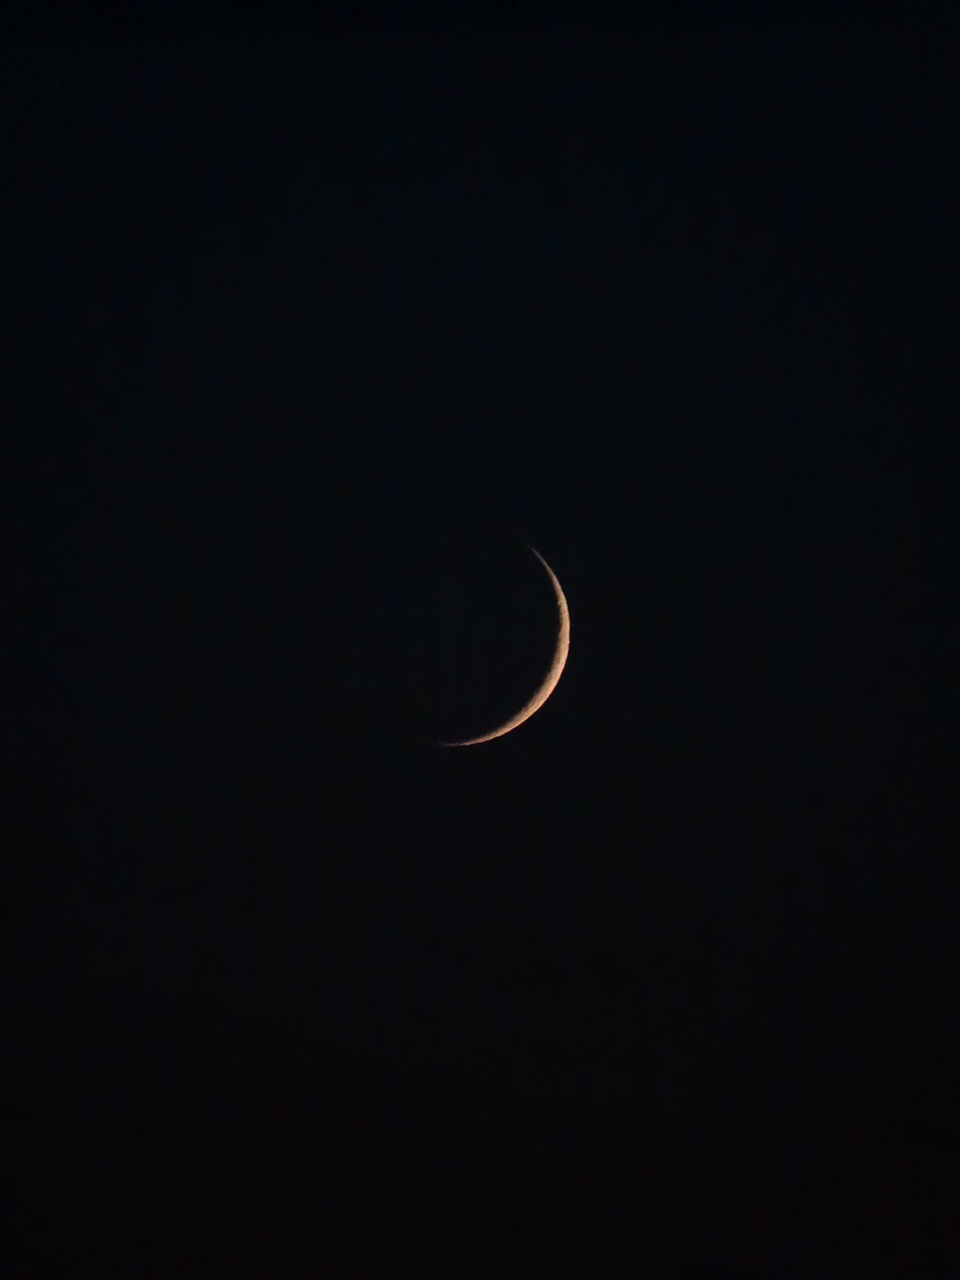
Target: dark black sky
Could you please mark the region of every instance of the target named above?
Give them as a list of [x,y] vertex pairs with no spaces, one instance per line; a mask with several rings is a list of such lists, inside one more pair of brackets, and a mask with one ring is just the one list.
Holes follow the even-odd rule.
[[[11,1274],[214,1274],[486,1277],[504,1275],[948,1276],[958,1254],[948,1206],[958,1197],[957,870],[946,818],[955,765],[954,490],[957,168],[953,62],[933,21],[835,19],[366,27],[15,39],[2,55],[9,316],[1,417],[11,426],[3,506],[8,551],[3,1014],[15,1149]],[[550,590],[522,541],[538,546],[564,583],[573,619],[570,664],[552,701],[520,731],[490,745],[443,753],[432,740],[483,731],[526,699],[550,651]]]

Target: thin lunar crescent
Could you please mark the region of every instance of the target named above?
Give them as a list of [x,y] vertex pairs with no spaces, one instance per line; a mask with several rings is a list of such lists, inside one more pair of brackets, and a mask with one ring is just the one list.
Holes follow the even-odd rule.
[[570,641],[570,619],[566,598],[555,574],[547,562],[533,546],[526,544],[543,566],[549,576],[556,598],[559,625],[555,649],[550,667],[537,690],[522,708],[501,726],[482,736],[464,741],[439,743],[445,747],[454,747],[481,744],[503,736],[520,726],[541,708],[556,688],[568,657]]

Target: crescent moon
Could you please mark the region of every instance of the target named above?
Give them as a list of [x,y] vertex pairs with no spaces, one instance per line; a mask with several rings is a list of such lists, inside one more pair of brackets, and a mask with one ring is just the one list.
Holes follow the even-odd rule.
[[539,687],[522,708],[502,725],[486,734],[472,739],[454,742],[444,742],[437,745],[445,747],[457,747],[481,744],[503,736],[511,732],[533,716],[544,704],[556,688],[568,658],[570,639],[570,619],[567,601],[557,578],[550,566],[539,552],[529,544],[525,544],[544,567],[554,590],[558,613],[558,634],[551,664]]

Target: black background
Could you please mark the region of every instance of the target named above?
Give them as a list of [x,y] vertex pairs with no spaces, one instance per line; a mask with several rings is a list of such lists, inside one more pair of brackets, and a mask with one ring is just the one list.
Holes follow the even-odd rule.
[[[345,22],[339,26],[16,34],[2,55],[8,262],[3,515],[7,547],[3,1029],[11,1149],[10,1274],[551,1275],[948,1276],[957,1264],[957,871],[947,818],[955,764],[954,512],[957,140],[950,48],[932,17],[704,17],[691,7],[671,21]],[[444,752],[435,740],[483,732],[524,702],[550,655],[550,590],[524,539],[551,562],[571,603],[571,660],[549,704],[515,734],[483,746]]]

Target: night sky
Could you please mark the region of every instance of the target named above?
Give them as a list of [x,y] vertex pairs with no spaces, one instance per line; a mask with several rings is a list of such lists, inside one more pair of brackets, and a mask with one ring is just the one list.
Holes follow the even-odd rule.
[[[957,1274],[960,1155],[957,856],[947,817],[956,774],[955,481],[958,187],[955,64],[933,20],[837,19],[817,18],[370,26],[16,37],[0,55],[5,144],[5,560],[1,1018],[13,1192],[6,1199],[8,1275],[486,1277],[945,1277]],[[549,663],[556,619],[549,583],[525,542],[550,561],[570,601],[571,658],[555,694],[528,724],[492,744],[443,751],[436,741],[484,733],[524,703]]]

